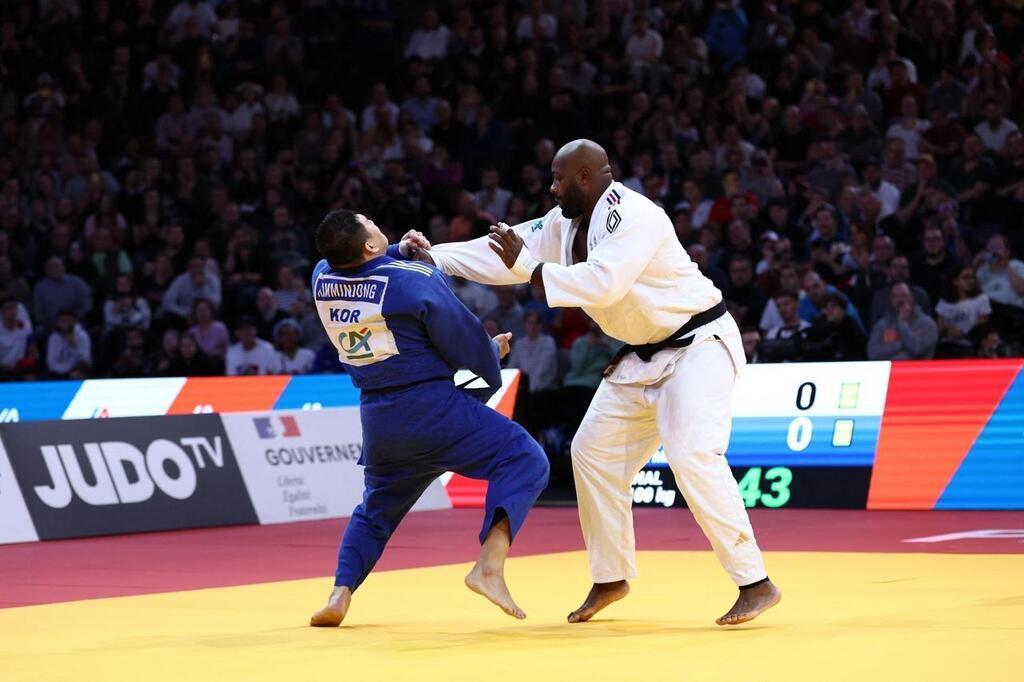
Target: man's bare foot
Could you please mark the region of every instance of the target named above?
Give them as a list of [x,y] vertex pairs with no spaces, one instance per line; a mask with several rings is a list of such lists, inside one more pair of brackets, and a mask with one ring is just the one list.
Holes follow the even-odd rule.
[[334,588],[325,607],[314,613],[310,620],[310,625],[316,627],[335,627],[341,624],[350,606],[352,595],[351,591],[346,585]]
[[583,604],[577,609],[569,614],[567,619],[569,623],[585,622],[589,620],[600,611],[609,605],[624,598],[630,591],[628,581],[622,580],[617,582],[605,583],[595,583]]
[[526,619],[526,614],[513,600],[506,583],[502,571],[484,567],[478,562],[464,580],[466,585],[472,591],[485,597],[509,615],[519,619]]
[[782,593],[770,580],[751,588],[740,590],[737,600],[731,609],[725,614],[716,620],[717,625],[735,625],[750,621],[781,601]]

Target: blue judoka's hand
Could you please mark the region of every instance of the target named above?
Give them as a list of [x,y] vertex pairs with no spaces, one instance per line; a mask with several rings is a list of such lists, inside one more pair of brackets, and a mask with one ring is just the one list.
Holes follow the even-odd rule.
[[401,239],[399,243],[399,249],[402,255],[407,258],[415,257],[419,251],[428,251],[431,247],[431,243],[423,233],[414,229],[408,231]]
[[497,335],[492,339],[498,344],[499,352],[499,359],[501,359],[508,355],[510,351],[510,340],[512,336],[512,332],[506,332]]

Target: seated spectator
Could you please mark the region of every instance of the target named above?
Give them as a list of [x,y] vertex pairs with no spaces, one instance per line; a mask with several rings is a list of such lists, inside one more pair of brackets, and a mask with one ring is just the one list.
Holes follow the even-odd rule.
[[987,212],[984,202],[988,200],[996,181],[996,170],[992,161],[983,155],[984,147],[980,137],[974,132],[964,138],[961,157],[952,163],[945,177],[957,193],[955,198],[966,211],[965,216],[974,219],[985,216]]
[[998,156],[1002,156],[1006,154],[1007,140],[1008,136],[1018,130],[1018,126],[1013,122],[1003,117],[1003,111],[999,102],[994,99],[988,99],[984,105],[985,120],[977,124],[974,129],[974,133],[977,134],[986,149]]
[[260,338],[267,339],[274,338],[274,329],[279,322],[289,317],[288,313],[278,307],[275,299],[273,290],[268,287],[262,287],[257,291],[254,309],[254,318],[257,325],[257,334]]
[[893,287],[899,284],[907,284],[910,289],[916,306],[927,313],[931,312],[932,304],[929,295],[923,288],[910,283],[910,267],[908,259],[903,255],[892,257],[888,268],[887,285],[878,289],[873,296],[871,304],[871,321],[876,322],[889,314],[891,297],[890,293]]
[[915,303],[909,286],[905,283],[892,285],[890,292],[890,313],[875,323],[868,346],[868,359],[875,360],[923,359],[932,357],[935,352],[938,336],[937,325]]
[[848,157],[849,161],[856,166],[880,155],[883,149],[881,134],[876,130],[871,122],[867,109],[863,106],[857,105],[853,110],[850,126],[840,135],[839,140],[843,153]]
[[199,256],[193,256],[189,261],[187,271],[175,277],[163,298],[161,308],[164,313],[172,316],[177,322],[184,323],[188,316],[196,299],[203,298],[208,300],[215,308],[219,307],[221,300],[221,284],[219,278],[209,273],[206,268],[206,259]]
[[453,275],[450,279],[452,289],[461,302],[481,319],[498,305],[498,299],[491,287],[459,277]]
[[274,338],[278,351],[278,363],[275,373],[293,375],[311,373],[315,359],[315,354],[311,349],[300,347],[301,330],[299,324],[294,320],[289,318],[280,321],[274,328]]
[[699,231],[708,221],[714,204],[713,200],[705,197],[700,184],[692,179],[688,178],[683,181],[682,191],[684,199],[677,204],[675,208],[685,208],[690,211],[692,227]]
[[14,270],[9,256],[0,256],[0,297],[13,297],[20,303],[24,305],[31,305],[32,290],[26,278]]
[[782,323],[770,329],[765,336],[765,340],[783,340],[800,336],[803,331],[810,328],[811,324],[800,318],[798,314],[798,296],[790,291],[780,291],[773,299],[775,303]]
[[133,377],[141,377],[147,375],[147,356],[145,348],[145,334],[141,328],[129,328],[124,332],[118,353],[111,367],[111,376],[126,378]]
[[895,187],[901,193],[914,186],[917,182],[917,167],[906,158],[905,144],[901,138],[893,137],[885,141],[884,152],[884,163],[881,169],[881,179]]
[[914,284],[923,288],[928,295],[930,301],[937,301],[949,285],[948,277],[951,270],[960,268],[962,264],[958,259],[950,254],[946,244],[946,240],[941,227],[933,223],[925,228],[923,234],[923,251],[917,254],[911,264],[911,279]]
[[547,302],[545,291],[542,283],[530,285],[529,292],[529,298],[523,305],[525,313],[534,313],[538,315],[542,325],[542,329],[549,329],[553,325],[558,313],[558,309],[550,307]]
[[509,205],[513,196],[512,192],[499,186],[500,180],[499,171],[493,166],[484,169],[481,174],[480,184],[481,188],[475,195],[476,204],[483,213],[493,216],[498,220],[504,221],[507,214]]
[[279,358],[273,346],[268,342],[257,336],[257,327],[254,319],[244,315],[235,326],[235,334],[238,341],[229,347],[226,355],[225,368],[227,376],[246,375],[265,375],[275,373],[279,365]]
[[604,335],[594,321],[588,320],[589,328],[588,333],[577,338],[573,343],[570,352],[570,366],[563,380],[563,386],[587,389],[591,394],[596,390],[603,378],[603,374],[622,344]]
[[659,91],[663,70],[660,60],[663,48],[663,41],[661,35],[651,28],[647,16],[638,12],[632,18],[632,30],[625,46],[625,56],[633,77],[633,86],[635,90],[647,90],[655,94]]
[[193,303],[191,318],[194,324],[188,330],[188,335],[192,337],[204,354],[218,358],[224,358],[230,343],[230,334],[225,324],[215,318],[215,311],[213,305],[208,299],[198,298]]
[[33,344],[31,323],[28,319],[27,313],[23,314],[24,308],[18,301],[9,297],[0,302],[0,378],[13,378],[25,372],[33,369],[32,354],[29,346]]
[[486,313],[483,317],[495,320],[501,333],[506,332],[511,332],[514,338],[523,336],[525,331],[524,318],[524,311],[517,298],[517,287],[513,285],[496,287],[498,303],[496,307]]
[[938,353],[940,357],[966,357],[972,354],[973,347],[970,338],[973,329],[986,323],[992,312],[988,296],[980,291],[973,268],[968,266],[959,266],[950,271],[947,281],[947,290],[936,305],[937,321],[940,343]]
[[842,271],[842,259],[849,249],[849,244],[838,233],[838,226],[832,208],[822,205],[815,210],[812,224],[814,229],[808,240],[808,245],[815,270],[827,281],[835,282]]
[[161,338],[160,348],[151,353],[149,364],[151,374],[158,376],[174,376],[173,364],[179,357],[178,347],[181,334],[178,330],[172,328],[165,330]]
[[761,341],[761,336],[759,331],[754,328],[746,328],[742,330],[741,335],[746,361],[750,364],[754,364],[760,362],[759,352],[759,348]]
[[886,138],[899,138],[904,142],[906,157],[910,159],[916,159],[921,151],[921,143],[924,132],[931,126],[930,121],[917,117],[920,110],[915,98],[909,95],[903,98],[901,106],[901,116],[887,129]]
[[220,373],[220,361],[204,353],[195,340],[191,335],[185,334],[180,337],[174,358],[170,362],[168,374],[172,376],[212,376]]
[[[880,162],[876,159],[870,159],[862,166],[862,174],[864,181],[862,192],[874,195],[882,205],[881,220],[895,213],[900,204],[900,190],[894,185],[883,179]],[[891,142],[900,138],[892,138]]]
[[826,295],[822,310],[823,314],[806,332],[806,341],[803,348],[803,359],[821,361],[854,361],[866,359],[867,337],[860,326],[848,313],[849,302],[841,293],[831,293]]
[[[795,266],[791,263],[782,265],[778,268],[776,273],[777,277],[775,291],[776,295],[781,292],[789,292],[797,296],[798,302],[805,294],[800,285],[800,277]],[[774,297],[768,300],[757,327],[760,331],[765,332],[783,324]]]
[[166,253],[160,253],[151,261],[146,263],[143,269],[144,275],[141,280],[140,290],[151,310],[160,310],[165,295],[171,283],[175,278],[172,260]]
[[104,303],[104,330],[106,334],[131,328],[139,328],[144,331],[149,329],[151,318],[151,311],[148,303],[144,297],[138,295],[133,291],[131,275],[120,275],[117,279],[114,292]]
[[1013,349],[1008,346],[1003,339],[998,329],[990,323],[979,325],[972,334],[976,357],[989,359],[1009,357],[1013,353]]
[[527,312],[524,316],[525,336],[513,338],[508,367],[521,369],[528,379],[528,386],[531,393],[546,391],[556,387],[558,378],[557,351],[554,339],[543,331],[543,321],[540,315],[534,312]]
[[724,294],[725,299],[739,306],[739,313],[745,326],[756,325],[760,319],[768,299],[754,282],[754,273],[752,261],[749,257],[743,254],[738,254],[732,258],[729,267],[729,282]]
[[546,12],[544,0],[531,0],[527,14],[523,15],[516,26],[515,37],[521,41],[551,41],[556,38],[558,27],[558,20],[554,15]]
[[782,323],[768,331],[761,342],[759,352],[760,360],[772,362],[787,362],[798,361],[802,359],[804,335],[810,324],[799,318],[797,313],[798,305],[798,300],[796,295],[788,291],[779,291],[773,299],[779,314]]
[[449,235],[453,241],[459,241],[484,235],[489,227],[498,221],[495,217],[481,211],[477,205],[475,197],[472,193],[463,191],[458,196],[458,211],[449,224]]
[[975,259],[977,266],[976,275],[982,291],[988,296],[992,310],[992,321],[1000,332],[1017,337],[1024,331],[1024,262],[1013,258],[1008,241],[1004,235],[996,234],[990,238],[986,250],[979,253]]
[[692,245],[687,248],[687,252],[690,258],[698,267],[703,275],[709,278],[719,290],[725,291],[728,286],[728,279],[724,272],[714,264],[709,263],[708,258],[708,249],[702,244],[698,243]]
[[747,47],[745,38],[748,28],[747,16],[743,9],[725,0],[718,0],[714,3],[712,12],[703,36],[713,63],[721,73],[727,73],[746,56]]
[[430,7],[424,13],[421,26],[413,32],[407,45],[404,54],[406,58],[416,57],[425,61],[444,59],[447,54],[450,31],[448,27],[440,23],[437,11]]
[[1018,309],[1024,310],[1024,262],[1012,257],[1008,240],[1002,235],[994,235],[989,241],[986,250],[979,253],[977,259],[980,265],[977,270],[977,278],[983,291],[992,302]]
[[929,115],[930,127],[923,132],[919,150],[932,156],[944,165],[955,158],[962,148],[966,133],[957,118],[952,118],[943,108],[930,109]]
[[48,371],[57,378],[83,379],[87,377],[92,365],[92,354],[91,341],[88,335],[79,323],[77,315],[70,309],[63,309],[58,314],[48,338],[46,364]]
[[[803,277],[802,287],[806,295],[799,300],[799,315],[804,320],[813,323],[822,316],[822,309],[828,295],[838,293],[837,289],[830,285],[826,285],[823,279],[816,272],[810,271]],[[859,327],[864,328],[858,312],[852,303],[847,303],[847,313]]]
[[277,279],[277,287],[273,292],[275,307],[295,317],[299,317],[295,313],[303,308],[306,303],[311,299],[311,294],[301,278],[297,276],[291,267],[283,265],[278,268]]
[[45,266],[45,277],[36,284],[33,294],[33,303],[35,323],[42,330],[49,330],[55,323],[60,312],[65,310],[72,311],[76,321],[87,315],[94,308],[91,292],[86,282],[76,275],[66,273],[64,260],[55,256],[47,260]]

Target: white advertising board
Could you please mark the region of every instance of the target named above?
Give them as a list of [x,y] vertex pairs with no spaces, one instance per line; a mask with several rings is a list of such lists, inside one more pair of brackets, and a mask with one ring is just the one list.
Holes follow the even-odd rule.
[[[224,426],[239,463],[242,475],[261,524],[278,523],[330,518],[348,517],[363,497],[363,468],[357,465],[362,445],[361,425],[357,406],[308,411],[279,411],[263,413],[239,413],[222,415]],[[452,508],[441,481],[436,480],[413,507],[414,511]]]

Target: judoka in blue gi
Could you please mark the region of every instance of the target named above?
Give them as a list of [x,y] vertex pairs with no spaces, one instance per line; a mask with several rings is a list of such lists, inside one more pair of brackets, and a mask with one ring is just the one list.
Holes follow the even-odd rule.
[[431,266],[406,260],[400,245],[389,246],[387,238],[370,219],[345,209],[330,212],[316,230],[316,245],[322,257],[312,275],[312,291],[320,320],[361,394],[360,409],[363,434],[364,497],[356,508],[342,538],[333,590],[326,606],[311,616],[312,626],[339,626],[346,614],[353,594],[373,568],[398,524],[433,480],[446,471],[489,481],[478,561],[465,579],[466,585],[518,619],[526,616],[513,600],[504,580],[504,563],[512,541],[548,480],[548,462],[542,449],[523,428],[456,387],[452,376],[457,369],[468,368],[496,390],[501,384],[499,359],[508,353],[510,333],[490,338],[477,318],[455,297],[442,273]]

